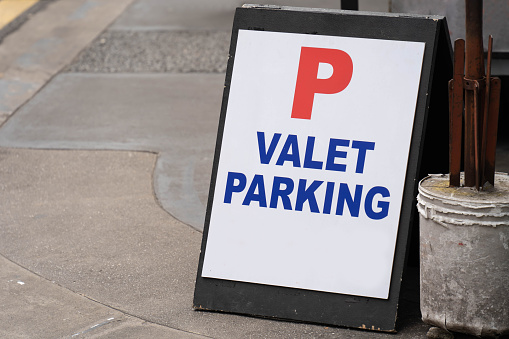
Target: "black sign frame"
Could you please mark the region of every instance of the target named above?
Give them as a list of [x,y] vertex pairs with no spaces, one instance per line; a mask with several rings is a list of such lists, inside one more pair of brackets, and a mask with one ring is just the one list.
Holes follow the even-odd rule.
[[[410,241],[410,234],[416,223],[415,199],[419,179],[429,173],[446,173],[448,161],[448,125],[447,82],[452,76],[452,50],[446,20],[443,16],[427,16],[385,13],[377,13],[273,6],[245,5],[241,8],[237,8],[234,21],[214,161],[193,305],[196,310],[218,311],[307,322],[391,332],[395,331],[401,283]],[[391,40],[425,42],[425,49],[406,176],[389,296],[387,300],[381,299],[290,288],[201,277],[206,246],[221,147],[237,40],[239,30],[255,30]]]

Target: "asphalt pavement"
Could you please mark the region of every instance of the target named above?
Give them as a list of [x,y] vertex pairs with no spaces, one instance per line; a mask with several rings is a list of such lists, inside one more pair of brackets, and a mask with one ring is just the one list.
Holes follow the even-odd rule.
[[[429,327],[420,320],[417,271],[410,269],[404,277],[397,333],[392,334],[193,310],[192,303],[216,135],[234,10],[241,1],[113,0],[101,2],[89,0],[55,0],[49,2],[0,43],[0,303],[0,338],[403,338],[425,338]],[[338,8],[340,2],[331,0],[311,1],[299,0],[278,3],[312,7]],[[500,145],[498,170],[509,171],[509,146]]]

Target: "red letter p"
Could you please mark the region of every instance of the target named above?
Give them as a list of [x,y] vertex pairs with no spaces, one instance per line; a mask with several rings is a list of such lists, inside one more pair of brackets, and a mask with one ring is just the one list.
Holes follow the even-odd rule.
[[[291,117],[301,119],[310,119],[312,110],[315,93],[330,94],[341,92],[347,87],[351,80],[353,72],[353,63],[351,58],[345,51],[334,49],[330,49],[306,47],[302,47],[301,52],[296,84],[294,99]],[[319,63],[326,63],[331,65],[333,69],[332,75],[326,79],[317,79]]]

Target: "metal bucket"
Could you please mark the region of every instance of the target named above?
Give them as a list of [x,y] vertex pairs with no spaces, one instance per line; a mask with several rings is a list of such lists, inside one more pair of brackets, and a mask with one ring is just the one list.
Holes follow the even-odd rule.
[[509,334],[509,176],[504,173],[495,173],[495,187],[490,190],[478,192],[474,189],[462,187],[449,187],[449,175],[432,175],[425,178],[419,183],[418,208],[420,215],[420,299],[423,322],[451,331],[486,337],[493,337]]

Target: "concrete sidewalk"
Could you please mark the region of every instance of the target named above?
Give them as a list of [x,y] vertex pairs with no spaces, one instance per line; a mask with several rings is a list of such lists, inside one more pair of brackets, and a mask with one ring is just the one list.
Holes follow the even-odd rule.
[[[429,327],[421,322],[418,303],[418,277],[415,271],[409,271],[403,283],[397,335],[192,310],[192,303],[215,140],[220,108],[233,12],[241,1],[114,0],[102,2],[86,0],[57,0],[51,2],[15,32],[6,37],[0,47],[0,208],[0,338],[195,338],[425,338]],[[310,7],[339,7],[340,1],[301,1],[278,2]],[[509,171],[508,148],[501,147],[499,170]]]

